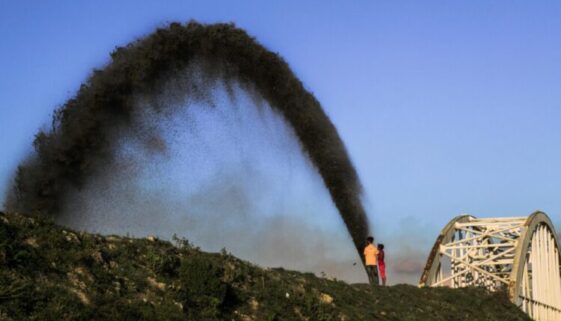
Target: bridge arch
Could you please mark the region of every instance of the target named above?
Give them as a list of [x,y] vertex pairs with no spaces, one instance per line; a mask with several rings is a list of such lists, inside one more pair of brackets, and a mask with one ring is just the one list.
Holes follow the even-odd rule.
[[496,218],[479,218],[469,215],[461,215],[451,220],[440,233],[430,253],[419,284],[421,286],[448,286],[454,288],[472,286],[481,286],[493,291],[503,290],[508,292],[511,301],[537,321],[561,320],[561,253],[558,240],[552,222],[546,214],[538,211],[526,217]]

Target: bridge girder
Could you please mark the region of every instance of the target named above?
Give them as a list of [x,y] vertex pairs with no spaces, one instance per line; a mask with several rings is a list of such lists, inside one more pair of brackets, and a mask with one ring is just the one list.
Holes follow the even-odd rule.
[[561,253],[558,240],[552,223],[544,212],[536,212],[527,217],[493,218],[478,218],[468,215],[461,215],[451,220],[440,233],[429,255],[426,266],[420,280],[419,286],[448,286],[454,288],[472,286],[483,286],[491,291],[506,290],[510,299],[537,321],[561,320]]

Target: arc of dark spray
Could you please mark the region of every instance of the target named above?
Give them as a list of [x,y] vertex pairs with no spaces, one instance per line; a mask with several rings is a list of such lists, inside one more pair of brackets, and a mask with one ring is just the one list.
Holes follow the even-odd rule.
[[185,24],[174,23],[113,52],[111,61],[103,70],[96,70],[75,96],[54,113],[52,131],[39,133],[34,142],[36,157],[27,161],[19,167],[14,186],[8,194],[7,208],[56,215],[68,186],[82,185],[96,169],[96,159],[106,157],[109,153],[111,143],[108,131],[114,123],[127,124],[134,109],[133,94],[140,93],[147,95],[155,94],[159,85],[171,73],[178,72],[197,59],[207,60],[211,72],[218,76],[237,80],[242,83],[253,84],[259,94],[269,102],[272,107],[281,114],[294,130],[305,152],[319,172],[350,234],[361,259],[362,245],[368,233],[368,220],[360,199],[362,190],[357,173],[335,128],[314,96],[308,92],[280,56],[267,50],[244,31],[231,24],[202,25],[196,22]]

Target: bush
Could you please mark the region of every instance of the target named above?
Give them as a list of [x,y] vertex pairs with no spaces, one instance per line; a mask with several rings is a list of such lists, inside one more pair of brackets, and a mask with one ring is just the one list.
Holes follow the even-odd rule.
[[210,258],[197,256],[184,259],[181,263],[179,275],[181,283],[180,297],[184,303],[184,309],[190,319],[195,320],[218,320],[224,313],[226,307],[231,300],[231,290],[227,284],[223,282],[224,270],[218,263]]
[[146,256],[147,256],[147,262],[150,267],[155,273],[163,275],[169,277],[175,277],[177,274],[177,270],[180,265],[180,261],[175,250],[170,248],[162,252],[154,248],[148,248]]

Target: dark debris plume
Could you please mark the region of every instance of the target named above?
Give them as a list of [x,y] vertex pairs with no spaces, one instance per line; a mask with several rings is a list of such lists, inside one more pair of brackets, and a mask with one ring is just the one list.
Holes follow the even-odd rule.
[[[349,232],[360,255],[364,240],[368,234],[368,221],[360,199],[362,190],[357,173],[350,160],[344,145],[335,128],[314,96],[304,88],[303,84],[293,73],[286,62],[277,54],[266,49],[244,31],[231,24],[216,24],[206,25],[191,21],[186,24],[174,23],[113,52],[111,61],[104,69],[96,70],[80,88],[77,94],[55,112],[51,129],[37,133],[34,143],[35,153],[20,165],[15,176],[13,187],[7,194],[6,209],[56,217],[68,187],[80,188],[99,168],[99,160],[111,157],[111,128],[115,126],[135,126],[131,119],[136,105],[133,97],[139,94],[147,97],[155,96],[166,79],[198,61],[203,61],[210,78],[219,77],[252,86],[292,127],[305,153],[319,172]],[[184,94],[197,96],[197,91]],[[160,106],[163,112],[167,106]]]

